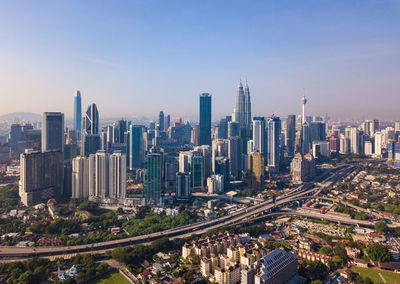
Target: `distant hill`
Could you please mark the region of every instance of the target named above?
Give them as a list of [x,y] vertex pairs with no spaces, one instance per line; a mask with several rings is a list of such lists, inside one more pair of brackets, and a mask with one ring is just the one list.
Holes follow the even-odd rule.
[[41,115],[39,114],[28,112],[15,112],[13,113],[6,114],[4,115],[0,115],[0,120],[4,120],[16,122],[22,122],[26,121],[33,122],[40,121],[41,119]]

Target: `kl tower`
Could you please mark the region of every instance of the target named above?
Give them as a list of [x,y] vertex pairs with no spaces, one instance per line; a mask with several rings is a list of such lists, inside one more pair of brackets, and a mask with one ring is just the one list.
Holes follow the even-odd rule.
[[302,106],[302,124],[306,123],[305,122],[305,105],[307,102],[307,100],[304,94],[301,100]]

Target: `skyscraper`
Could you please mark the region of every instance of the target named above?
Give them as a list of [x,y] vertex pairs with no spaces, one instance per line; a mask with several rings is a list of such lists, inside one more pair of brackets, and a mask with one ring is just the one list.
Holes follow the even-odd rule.
[[22,142],[23,138],[22,128],[20,124],[12,124],[10,130],[9,137],[10,153],[10,157],[13,158],[18,158],[19,156],[23,151],[20,146],[19,148],[19,144],[21,140]]
[[89,159],[85,157],[78,156],[72,160],[72,198],[88,198],[89,196]]
[[[81,151],[81,155],[88,157],[90,154],[94,154],[101,148],[100,135],[98,134],[99,122],[99,116],[96,104],[91,104],[87,109],[84,119],[82,123],[82,132]],[[106,150],[109,147],[105,147]]]
[[64,151],[64,114],[60,112],[45,112],[42,116],[42,152],[53,150],[57,150]]
[[86,112],[84,122],[83,129],[84,134],[98,134],[99,126],[99,115],[98,110],[96,104],[92,103],[94,104],[89,105]]
[[74,128],[79,134],[81,131],[82,111],[81,108],[81,94],[79,90],[77,90],[74,99]]
[[201,152],[199,151],[191,151],[191,155],[189,157],[188,161],[191,175],[192,181],[191,185],[193,189],[202,189],[203,185],[204,171],[204,158]]
[[281,121],[279,117],[275,117],[273,116],[268,122],[268,141],[267,145],[268,149],[267,158],[267,165],[270,167],[279,168],[280,160],[281,148],[281,144],[280,140],[281,136]]
[[[100,135],[98,134],[86,134],[82,137],[81,146],[81,155],[87,157],[89,157],[89,155],[94,154],[99,150],[101,149],[101,142]],[[106,149],[103,150],[107,150],[107,147]]]
[[228,124],[228,138],[235,137],[239,137],[239,123],[235,121],[229,121]]
[[199,141],[199,145],[210,145],[211,147],[211,115],[212,111],[211,100],[211,95],[207,93],[202,93],[200,96],[200,112]]
[[144,164],[144,195],[147,204],[157,204],[157,205],[161,203],[161,195],[162,177],[163,153],[150,153],[145,157]]
[[356,154],[362,154],[360,151],[361,138],[360,137],[360,132],[357,128],[353,127],[355,128],[351,128],[350,137],[350,152]]
[[245,100],[245,120],[246,136],[249,136],[250,134],[251,116],[251,101],[250,92],[246,79],[246,85],[244,90]]
[[120,152],[115,152],[109,156],[109,197],[118,199],[122,199],[126,197],[126,155],[124,155]]
[[95,197],[106,198],[109,194],[109,156],[105,151],[100,150],[96,154],[92,154],[94,157],[95,168],[94,173],[90,173],[95,176],[94,185],[94,189]]
[[383,134],[380,132],[375,132],[374,139],[374,148],[375,146],[374,152],[377,157],[381,157],[382,155],[382,150],[383,138]]
[[190,172],[177,172],[176,175],[176,193],[175,195],[176,199],[189,199],[191,195],[191,176]]
[[230,175],[236,178],[240,176],[240,173],[243,168],[242,165],[243,165],[242,148],[242,140],[238,137],[230,137],[228,143],[228,156],[230,164]]
[[130,170],[138,169],[143,167],[145,150],[145,145],[143,137],[144,130],[144,126],[140,125],[130,125],[129,146],[129,166]]
[[295,115],[288,115],[286,123],[286,146],[290,157],[293,157],[294,153],[294,148],[296,132],[296,119]]
[[116,138],[117,143],[126,143],[128,142],[124,140],[124,134],[128,129],[128,124],[126,120],[123,119],[118,121],[117,130],[117,140]]
[[253,147],[252,152],[257,152],[264,153],[264,147],[265,143],[264,139],[265,137],[265,122],[264,117],[254,117],[253,120]]
[[160,111],[159,116],[159,129],[160,131],[164,131],[164,126],[165,128],[164,122],[165,124],[164,119],[164,112],[162,111]]
[[227,139],[228,137],[228,120],[226,118],[222,118],[219,123],[218,128],[217,138],[220,139]]
[[326,140],[326,126],[325,122],[318,121],[316,122],[311,122],[309,127],[310,129],[310,140],[311,142],[320,141]]
[[246,100],[242,83],[240,80],[238,87],[237,86],[236,101],[235,108],[234,108],[232,120],[237,122],[239,123],[239,127],[241,128],[246,126],[246,115],[245,111],[246,107]]
[[64,172],[63,161],[63,154],[60,150],[43,152],[26,150],[25,153],[21,154],[20,161],[20,165],[21,171],[19,187],[19,193],[22,203],[27,206],[33,205],[47,200],[51,198],[58,198],[63,191],[63,176]]

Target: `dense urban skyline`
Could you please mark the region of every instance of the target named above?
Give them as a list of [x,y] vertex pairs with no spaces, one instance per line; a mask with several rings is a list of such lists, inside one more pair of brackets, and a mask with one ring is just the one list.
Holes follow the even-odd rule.
[[377,117],[384,119],[399,119],[395,102],[398,97],[400,68],[399,1],[380,1],[310,1],[306,3],[257,1],[250,4],[243,1],[199,2],[163,1],[97,3],[95,4],[66,1],[55,4],[47,1],[16,3],[11,1],[0,4],[0,35],[2,39],[0,62],[3,67],[0,74],[0,92],[3,102],[0,107],[0,114],[18,111],[29,111],[39,113],[46,111],[62,111],[69,119],[73,113],[72,97],[77,90],[81,90],[84,110],[91,103],[97,103],[101,117],[156,115],[161,108],[175,116],[197,118],[197,98],[201,92],[210,92],[213,97],[213,118],[230,114],[234,106],[236,87],[240,77],[248,79],[254,105],[253,115],[300,113],[298,103],[304,87],[310,102],[309,112],[321,115],[328,113],[333,117],[348,118]]

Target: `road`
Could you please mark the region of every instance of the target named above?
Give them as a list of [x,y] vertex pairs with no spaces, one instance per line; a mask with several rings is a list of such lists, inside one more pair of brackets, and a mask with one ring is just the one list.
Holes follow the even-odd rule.
[[21,248],[15,247],[0,247],[0,258],[26,258],[38,256],[39,257],[50,257],[59,255],[68,255],[85,252],[91,253],[108,250],[113,248],[131,245],[141,243],[146,243],[162,237],[177,238],[187,237],[196,234],[202,234],[210,230],[232,225],[244,220],[250,220],[258,215],[270,212],[275,206],[282,206],[293,202],[293,201],[306,196],[315,196],[321,192],[324,188],[329,188],[339,180],[354,170],[355,166],[341,166],[331,172],[327,178],[320,183],[320,185],[312,188],[308,185],[303,185],[291,192],[278,197],[274,205],[271,199],[267,200],[253,206],[239,210],[229,215],[211,220],[191,224],[167,230],[146,235],[127,238],[116,240],[85,245],[50,247],[25,247]]

